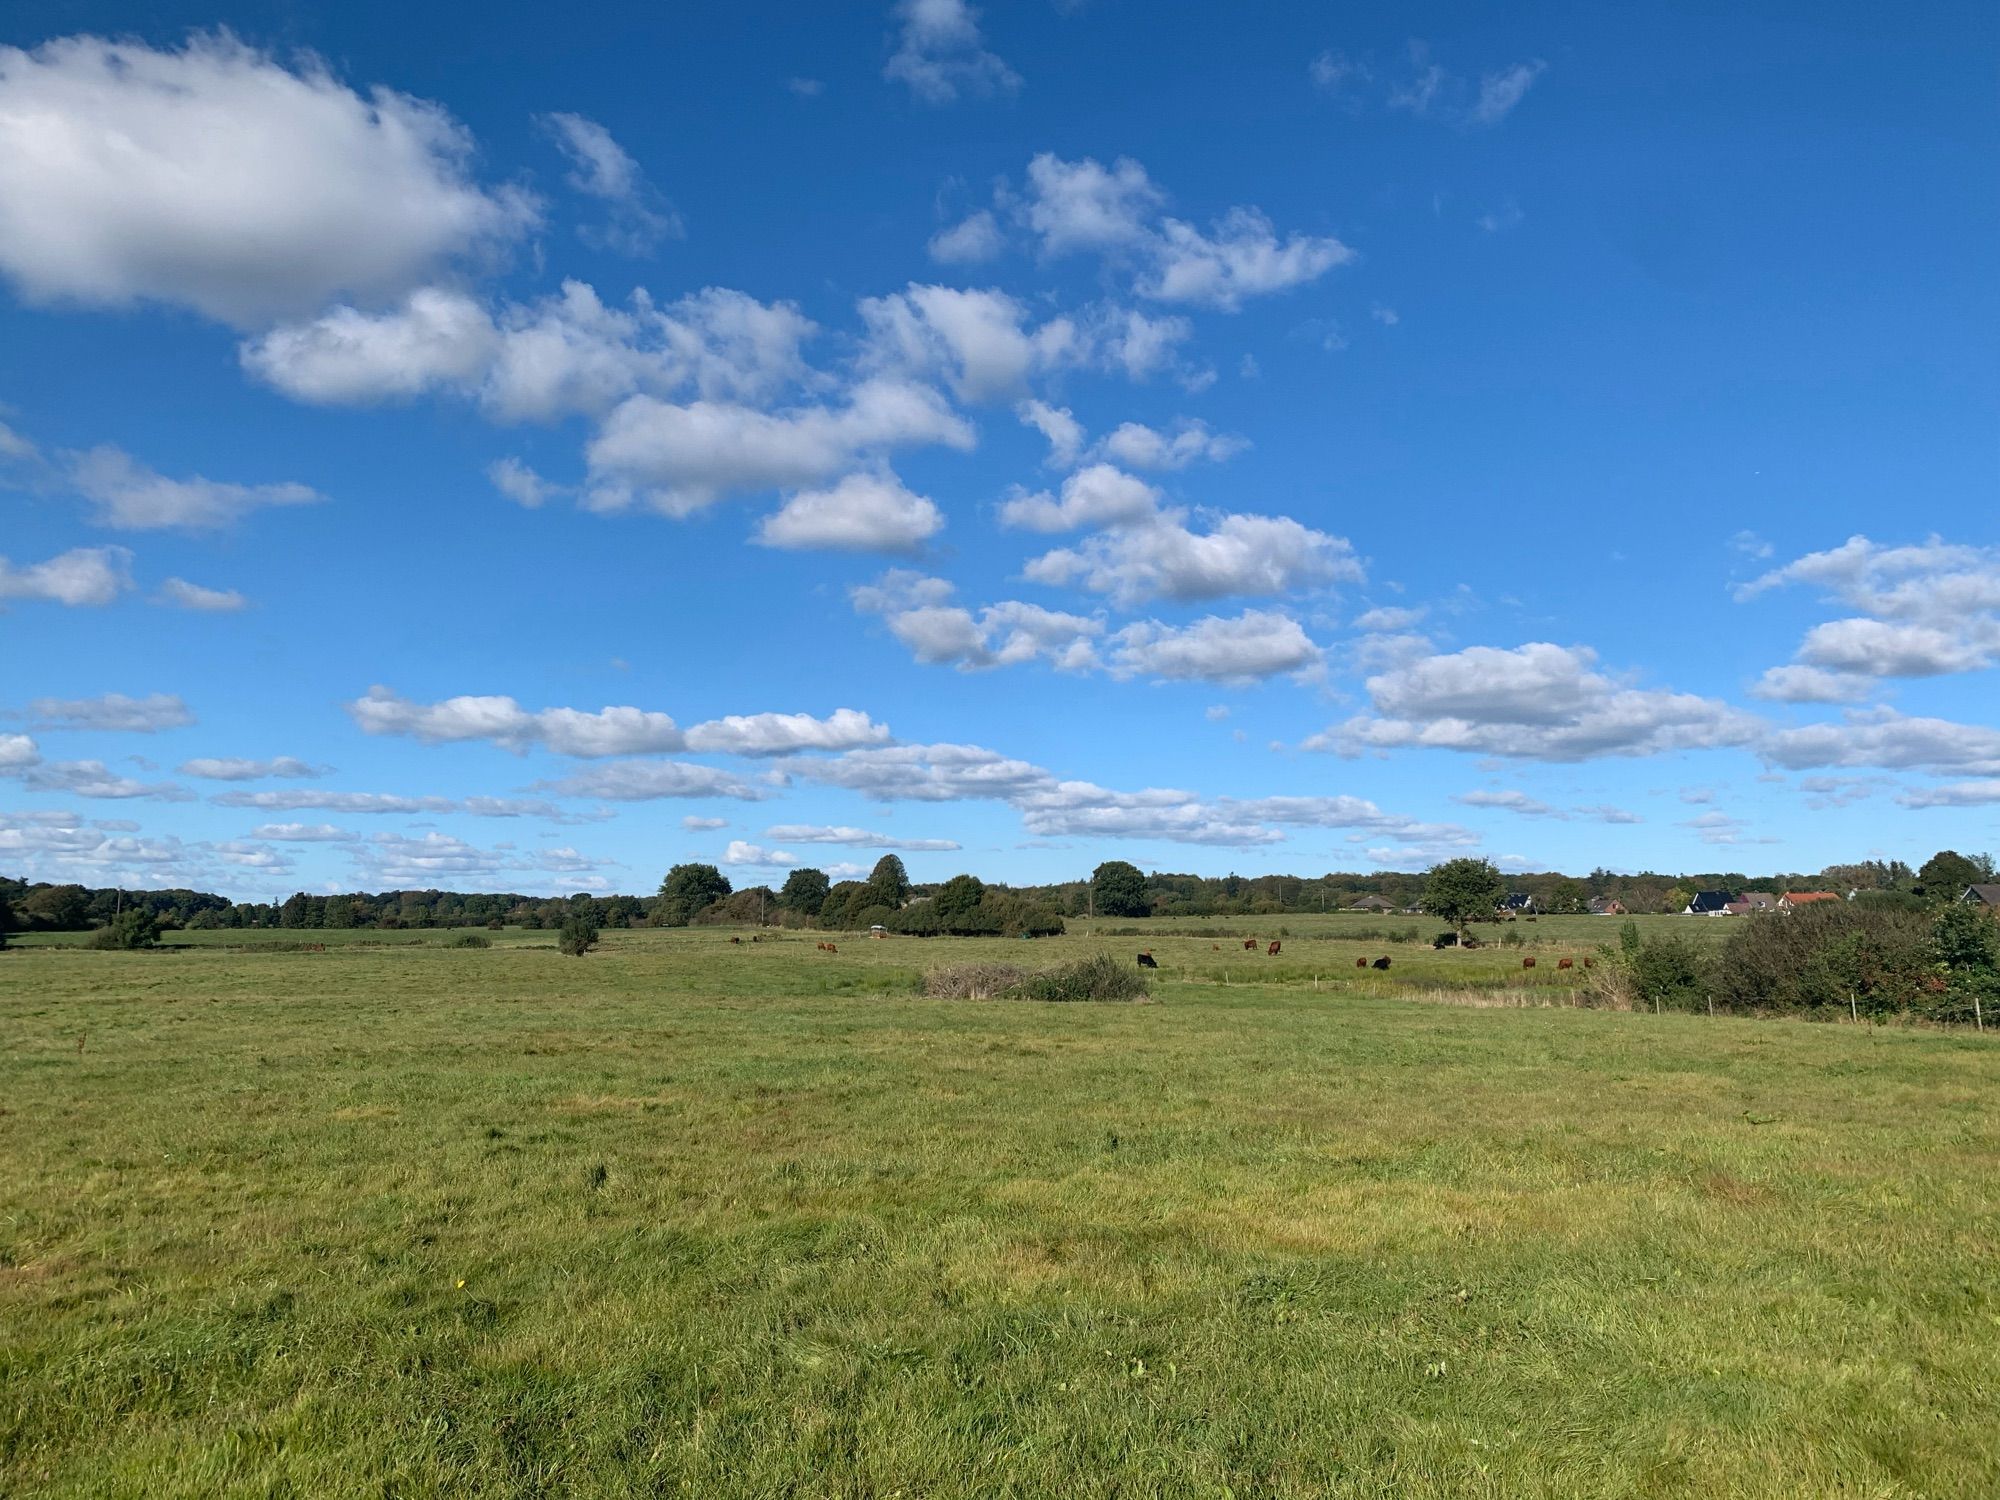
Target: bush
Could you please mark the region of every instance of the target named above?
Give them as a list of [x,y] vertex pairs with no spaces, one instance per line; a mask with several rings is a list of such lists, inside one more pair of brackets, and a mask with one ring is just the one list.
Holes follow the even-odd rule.
[[565,920],[560,930],[558,946],[562,953],[569,956],[582,957],[597,944],[599,933],[595,923],[588,918],[575,916]]
[[1936,973],[1931,924],[1925,913],[1890,907],[1828,902],[1815,904],[1789,913],[1754,916],[1730,934],[1718,957],[1715,998],[1732,1010],[1791,1012],[1821,1010],[1882,1015],[1921,1009]]
[[467,948],[486,949],[492,946],[490,939],[482,934],[474,932],[466,932],[458,935],[447,945],[454,948]]
[[934,969],[924,976],[922,994],[930,998],[980,1000],[998,998],[1015,989],[1026,976],[1025,971],[1014,966],[994,963],[969,963]]
[[1099,954],[1030,976],[1021,989],[1026,998],[1046,1002],[1085,1002],[1089,1001],[1132,1002],[1150,999],[1142,973],[1107,955]]
[[93,933],[87,944],[90,948],[102,950],[135,950],[155,946],[158,934],[158,922],[152,913],[136,907],[125,910],[106,926]]
[[1513,947],[1523,946],[1525,940],[1518,930],[1510,928],[1503,934],[1501,941],[1503,945]]
[[1689,938],[1677,933],[1651,937],[1629,958],[1628,965],[1635,1001],[1656,1010],[1704,1010],[1708,1004],[1708,990],[1704,980],[1701,949]]

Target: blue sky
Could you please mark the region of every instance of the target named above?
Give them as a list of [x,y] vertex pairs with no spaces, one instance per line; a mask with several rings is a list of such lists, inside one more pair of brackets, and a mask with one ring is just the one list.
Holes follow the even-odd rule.
[[1409,6],[1370,13],[1103,0],[588,8],[459,14],[380,6],[26,4],[0,26],[0,871],[34,877],[283,896],[298,887],[649,891],[671,862],[716,859],[742,884],[809,862],[842,874],[899,848],[917,878],[1071,879],[1105,858],[1211,873],[1413,867],[1471,851],[1519,868],[1787,869],[2000,845],[2000,515],[1996,486],[1997,16],[1984,6]]

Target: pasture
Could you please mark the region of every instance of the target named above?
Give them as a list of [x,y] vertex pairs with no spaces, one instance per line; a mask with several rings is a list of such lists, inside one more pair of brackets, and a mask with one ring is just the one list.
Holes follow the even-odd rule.
[[[1911,1029],[1610,1013],[1563,1006],[1574,972],[1520,971],[1521,953],[1580,955],[1616,936],[1615,920],[1542,919],[1528,948],[1432,953],[1429,922],[1343,917],[1188,922],[1201,936],[1077,935],[1038,943],[838,937],[839,954],[815,952],[820,933],[612,932],[582,961],[557,955],[551,932],[495,932],[491,949],[450,949],[444,933],[189,933],[185,949],[124,955],[38,945],[0,956],[0,1492],[10,1495],[1341,1496],[1986,1496],[2000,1491],[2000,1054],[1991,1038]],[[1161,963],[1151,1006],[928,1001],[913,992],[924,967],[979,958],[1029,964],[1144,947]],[[1277,938],[1280,956],[1228,947],[1223,929]],[[1418,923],[1423,945],[1356,937]],[[1421,1002],[1487,995],[1533,1008]]]

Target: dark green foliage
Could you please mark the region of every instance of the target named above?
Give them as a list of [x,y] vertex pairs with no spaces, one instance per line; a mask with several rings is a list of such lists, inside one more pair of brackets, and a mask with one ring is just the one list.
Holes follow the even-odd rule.
[[156,945],[159,929],[158,919],[147,909],[135,905],[123,911],[108,924],[93,934],[87,945],[95,949],[112,950],[135,950]]
[[447,946],[458,948],[486,949],[492,946],[489,938],[478,932],[465,932],[455,936]]
[[598,942],[599,932],[594,922],[585,917],[573,916],[563,922],[559,936],[558,947],[563,954],[581,958]]
[[874,867],[867,883],[873,892],[870,904],[885,906],[893,910],[901,907],[910,897],[911,885],[905,865],[896,854],[883,855]]
[[1619,945],[1622,953],[1628,960],[1637,954],[1641,946],[1641,935],[1636,923],[1628,919],[1621,926],[1619,932]]
[[1843,901],[1817,903],[1786,913],[1750,917],[1732,932],[1717,957],[1714,992],[1718,1004],[1737,1011],[1808,1011],[1823,1009],[1880,1016],[1922,1008],[1934,964],[1930,922],[1922,913]]
[[779,902],[787,908],[809,919],[818,917],[825,902],[830,888],[829,878],[824,871],[810,867],[800,867],[789,873],[778,895]]
[[1704,972],[1704,954],[1691,938],[1676,933],[1658,935],[1645,941],[1627,961],[1636,1001],[1650,1009],[1684,1011],[1705,1010],[1709,1001]]
[[1032,975],[1021,986],[1021,994],[1028,999],[1046,1002],[1130,1002],[1149,998],[1143,972],[1108,955],[1099,954]]
[[4,950],[7,946],[9,932],[14,928],[15,920],[10,901],[4,893],[0,893],[0,950]]
[[986,886],[977,876],[961,874],[951,878],[940,887],[931,902],[945,931],[964,931],[986,895]]
[[1488,860],[1467,857],[1443,862],[1433,868],[1424,886],[1423,907],[1427,913],[1451,923],[1461,934],[1469,921],[1493,913],[1506,889],[1497,868]]
[[1114,860],[1101,863],[1093,873],[1091,881],[1091,899],[1096,913],[1101,916],[1126,917],[1141,917],[1151,915],[1152,905],[1145,876],[1137,867],[1127,862]]
[[818,925],[829,930],[851,930],[858,926],[867,925],[860,922],[860,916],[872,903],[871,887],[860,881],[842,881],[833,885],[828,892],[818,914]]
[[1968,886],[1993,880],[1994,866],[1991,856],[1982,855],[1969,857],[1952,850],[1937,851],[1917,873],[1917,891],[1926,901],[1936,904],[1958,900]]
[[675,927],[687,926],[696,914],[711,904],[730,895],[732,888],[730,881],[712,864],[688,863],[673,867],[662,882],[653,910],[656,925]]

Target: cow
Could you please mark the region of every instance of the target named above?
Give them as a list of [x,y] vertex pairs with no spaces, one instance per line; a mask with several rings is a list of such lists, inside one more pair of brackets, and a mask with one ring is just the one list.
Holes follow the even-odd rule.
[[816,951],[824,952],[827,946],[825,942],[822,940],[816,942]]
[[1359,969],[1367,969],[1369,962],[1368,958],[1363,957],[1358,957],[1355,961],[1355,967]]
[[1589,956],[1585,956],[1582,961],[1583,967],[1587,970],[1593,968],[1594,964],[1594,960]]
[[1158,965],[1149,951],[1140,951],[1137,956],[1137,963],[1139,967],[1146,969],[1157,969]]
[[732,945],[740,945],[741,941],[741,938],[733,935],[729,940]]
[[1211,951],[1220,952],[1219,944],[1211,943]]
[[1537,964],[1537,960],[1533,957],[1525,957],[1522,961],[1522,968],[1525,970],[1531,970],[1535,968]]
[[1574,965],[1573,959],[1566,957],[1559,959],[1558,966],[1559,971],[1573,969]]
[[1375,958],[1371,966],[1374,970],[1384,971],[1390,970],[1391,965],[1391,961],[1389,957],[1384,956]]
[[1257,945],[1257,940],[1253,937],[1244,939],[1243,945],[1244,951],[1254,951]]
[[838,954],[837,944],[830,942],[826,946],[826,951],[830,954]]
[[1280,953],[1281,947],[1281,941],[1274,940],[1269,943],[1267,951],[1267,956],[1276,956]]

